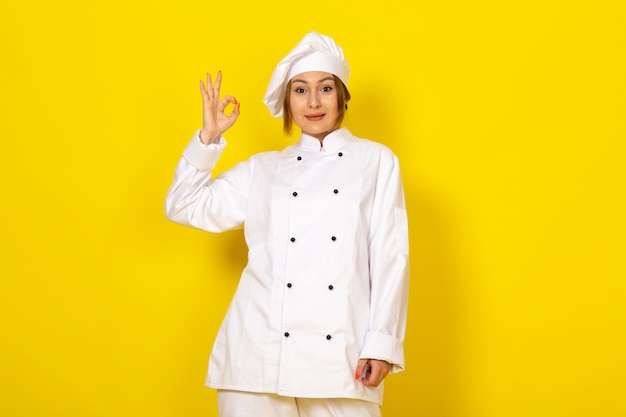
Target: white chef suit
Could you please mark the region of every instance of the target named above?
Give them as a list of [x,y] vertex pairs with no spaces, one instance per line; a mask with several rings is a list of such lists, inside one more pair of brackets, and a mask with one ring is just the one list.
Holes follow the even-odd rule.
[[214,344],[210,359],[206,385],[211,388],[277,394],[283,396],[313,398],[354,398],[382,404],[383,386],[367,387],[354,377],[358,358],[378,359],[392,363],[392,373],[404,369],[404,342],[408,296],[408,230],[403,188],[397,156],[385,145],[354,136],[344,127],[325,136],[322,147],[316,138],[303,134],[297,143],[279,152],[261,152],[212,179],[211,173],[226,144],[222,137],[218,143],[203,146],[196,134],[185,150],[166,198],[166,214],[170,220],[211,232],[220,232],[244,226],[245,239],[249,250],[248,261]]

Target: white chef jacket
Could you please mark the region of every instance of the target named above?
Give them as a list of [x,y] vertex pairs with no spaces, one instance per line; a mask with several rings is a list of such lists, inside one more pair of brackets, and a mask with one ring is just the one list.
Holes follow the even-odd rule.
[[359,357],[390,361],[393,373],[404,369],[404,345],[408,296],[408,228],[403,188],[397,157],[384,145],[354,136],[344,127],[325,136],[322,147],[317,139],[303,134],[297,143],[279,152],[261,152],[212,179],[211,173],[226,144],[223,137],[217,144],[203,145],[196,134],[185,150],[166,198],[166,214],[170,220],[211,232],[221,232],[243,226],[248,250],[248,261],[213,346],[206,383],[211,388],[270,393],[295,397],[324,398],[355,398],[382,404],[383,386],[367,387],[354,377]]

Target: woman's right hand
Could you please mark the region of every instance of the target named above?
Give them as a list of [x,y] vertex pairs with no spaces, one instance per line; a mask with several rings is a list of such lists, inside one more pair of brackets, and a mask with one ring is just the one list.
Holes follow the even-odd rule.
[[[221,71],[219,71],[215,80],[215,84],[212,83],[211,75],[207,73],[206,84],[200,80],[200,87],[203,103],[203,126],[200,135],[200,139],[204,144],[208,144],[217,142],[224,132],[230,128],[236,121],[240,113],[240,105],[234,97],[227,95],[220,99],[220,89],[222,77]],[[230,114],[226,114],[225,111],[229,103],[233,103],[234,107]]]

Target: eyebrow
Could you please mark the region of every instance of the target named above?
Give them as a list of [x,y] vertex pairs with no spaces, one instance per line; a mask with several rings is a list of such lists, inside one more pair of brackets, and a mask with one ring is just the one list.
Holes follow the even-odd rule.
[[[320,83],[328,81],[334,81],[334,77],[326,77],[324,78],[319,80],[315,83]],[[308,84],[308,82],[304,80],[295,78],[297,79],[292,79],[292,83],[300,82],[301,83]]]

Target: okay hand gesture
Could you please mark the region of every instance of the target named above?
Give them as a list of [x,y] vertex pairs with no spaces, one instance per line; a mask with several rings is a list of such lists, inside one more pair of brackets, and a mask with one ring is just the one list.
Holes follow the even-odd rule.
[[[213,84],[211,75],[207,73],[206,84],[200,80],[200,87],[203,103],[203,126],[200,135],[200,140],[205,144],[217,142],[224,132],[230,128],[236,121],[240,113],[240,104],[233,96],[227,95],[220,99],[220,89],[222,77],[221,71],[219,71]],[[232,111],[227,115],[225,111],[230,102],[234,105]]]

